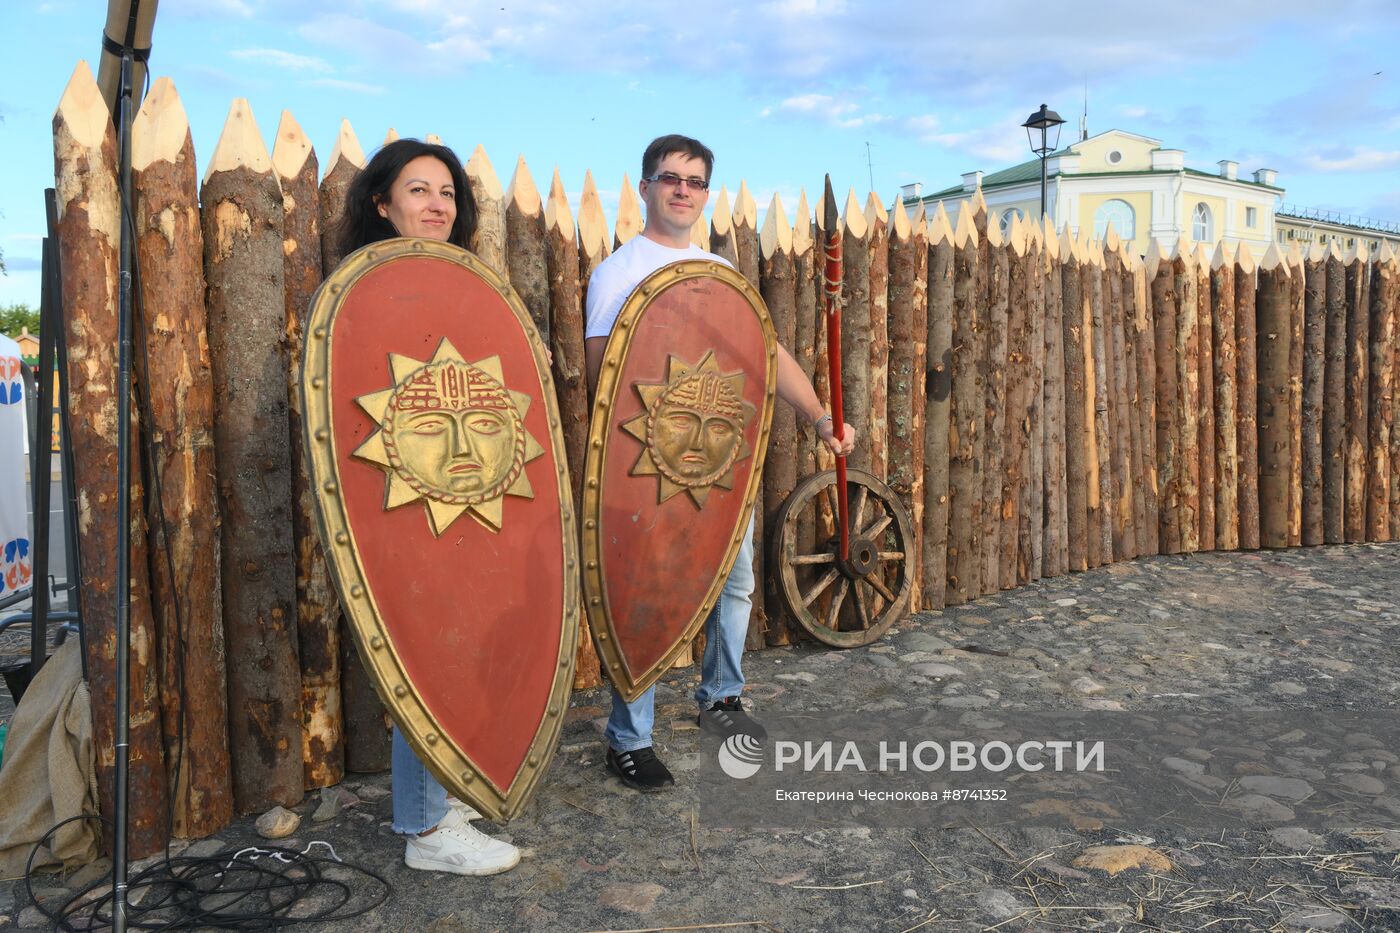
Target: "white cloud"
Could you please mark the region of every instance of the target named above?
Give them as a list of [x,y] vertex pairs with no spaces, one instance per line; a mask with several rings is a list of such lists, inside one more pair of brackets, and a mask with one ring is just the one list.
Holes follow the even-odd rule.
[[945,130],[938,118],[932,115],[922,115],[906,119],[903,124],[907,131],[924,143],[940,146],[975,158],[990,165],[990,170],[997,170],[1011,163],[1018,163],[1029,158],[1024,129],[1020,126],[1022,118],[1009,117],[997,122],[964,130]]
[[296,71],[308,71],[320,73],[331,73],[334,69],[322,59],[271,48],[250,48],[230,51],[229,56],[235,59]]
[[1119,114],[1125,118],[1135,120],[1140,120],[1148,116],[1150,112],[1148,107],[1137,105],[1125,105],[1118,108]]
[[1303,156],[1302,163],[1308,169],[1323,172],[1358,172],[1373,171],[1400,166],[1400,150],[1384,151],[1362,146],[1351,149],[1334,149],[1326,150],[1321,153],[1310,153]]
[[361,94],[380,95],[386,93],[387,89],[382,86],[352,81],[328,78],[322,78],[306,82],[308,85],[352,92]]
[[810,93],[787,98],[776,105],[763,108],[759,114],[760,118],[783,114],[816,119],[838,128],[851,129],[876,125],[887,122],[890,118],[880,113],[860,113],[859,104],[820,93]]

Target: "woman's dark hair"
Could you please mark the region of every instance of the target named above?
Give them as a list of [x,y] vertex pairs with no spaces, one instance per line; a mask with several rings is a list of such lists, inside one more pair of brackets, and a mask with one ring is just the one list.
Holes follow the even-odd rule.
[[387,218],[380,216],[377,207],[379,201],[390,203],[392,186],[407,163],[422,156],[430,156],[444,163],[451,176],[455,192],[456,216],[447,242],[467,249],[477,224],[477,210],[460,161],[449,147],[405,137],[384,145],[354,178],[349,186],[342,214],[337,224],[336,241],[343,257],[370,243],[399,236],[398,232]]

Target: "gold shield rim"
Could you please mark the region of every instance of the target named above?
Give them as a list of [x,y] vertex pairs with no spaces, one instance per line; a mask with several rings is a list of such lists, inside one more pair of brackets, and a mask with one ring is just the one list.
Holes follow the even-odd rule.
[[[593,637],[604,673],[627,702],[633,702],[674,666],[682,651],[688,650],[718,598],[736,559],[761,485],[776,391],[777,363],[776,332],[761,293],[737,270],[716,261],[695,259],[665,265],[642,280],[625,301],[608,340],[599,372],[596,396],[591,413],[582,498],[583,586]],[[680,638],[657,662],[635,675],[629,669],[617,645],[607,593],[599,523],[603,466],[612,438],[609,423],[620,389],[621,364],[631,347],[636,322],[656,298],[672,285],[694,278],[716,278],[738,291],[748,302],[759,321],[764,338],[766,362],[763,405],[750,474],[743,493],[741,512],[721,563],[697,611],[687,623]]]
[[[464,249],[440,241],[417,238],[397,238],[367,245],[349,255],[321,284],[311,299],[305,329],[308,338],[299,377],[304,411],[303,438],[316,483],[314,499],[321,540],[362,660],[380,697],[408,743],[431,773],[449,790],[494,820],[510,820],[530,801],[556,750],[573,684],[581,612],[578,537],[560,416],[543,340],[518,295],[498,272]],[[563,602],[559,656],[545,709],[522,765],[509,786],[503,788],[490,779],[440,725],[406,671],[385,626],[373,591],[367,584],[353,528],[349,525],[341,492],[340,466],[335,455],[331,406],[334,374],[330,362],[338,312],[356,283],[371,271],[405,258],[426,258],[448,261],[471,270],[502,297],[527,336],[539,378],[555,460],[555,482],[559,496],[562,533]]]

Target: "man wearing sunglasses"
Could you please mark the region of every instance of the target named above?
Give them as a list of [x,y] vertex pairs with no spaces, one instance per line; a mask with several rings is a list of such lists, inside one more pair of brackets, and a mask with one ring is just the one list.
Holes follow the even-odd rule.
[[[647,209],[643,232],[624,244],[594,271],[587,288],[585,351],[590,392],[595,390],[609,334],[626,300],[639,283],[657,269],[676,262],[699,259],[731,263],[690,243],[690,233],[707,201],[714,159],[712,151],[694,138],[671,134],[653,140],[644,151],[639,192]],[[716,605],[705,624],[706,646],[696,698],[700,710],[697,723],[704,729],[725,738],[742,732],[763,740],[767,732],[745,712],[739,698],[744,684],[741,661],[754,591],[752,522]],[[608,768],[629,787],[651,793],[675,784],[672,774],[653,754],[651,732],[654,719],[654,686],[632,703],[626,703],[614,688],[612,709],[605,732]],[[835,438],[831,416],[825,411],[807,377],[785,347],[778,346],[777,395],[813,423],[821,440],[837,455],[849,453],[854,447],[854,428],[846,423],[841,440]]]

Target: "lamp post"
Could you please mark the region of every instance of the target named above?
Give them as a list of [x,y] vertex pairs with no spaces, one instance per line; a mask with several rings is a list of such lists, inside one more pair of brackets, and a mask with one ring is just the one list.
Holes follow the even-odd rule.
[[[1041,214],[1045,215],[1047,206],[1047,159],[1049,154],[1057,149],[1061,125],[1065,122],[1058,114],[1042,104],[1037,112],[1033,113],[1022,126],[1026,128],[1030,149],[1041,160]],[[1049,134],[1053,128],[1054,133],[1052,142]]]

